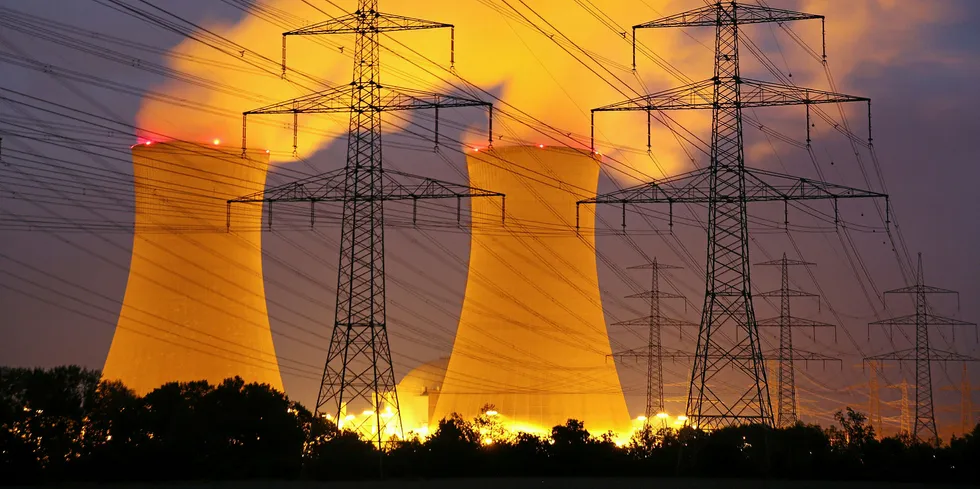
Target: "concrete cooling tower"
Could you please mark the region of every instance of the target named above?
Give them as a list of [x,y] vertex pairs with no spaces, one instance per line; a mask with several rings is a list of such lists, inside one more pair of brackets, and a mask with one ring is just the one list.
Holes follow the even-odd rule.
[[589,153],[562,148],[509,147],[469,153],[467,161],[471,185],[506,193],[506,222],[501,224],[499,201],[475,198],[469,268],[463,305],[453,349],[431,424],[455,412],[468,419],[479,415],[484,405],[490,404],[512,430],[545,431],[572,418],[581,420],[593,434],[608,431],[627,435],[632,428],[615,364],[608,356],[611,350],[599,294],[593,236],[590,223],[585,222],[581,236],[575,233],[576,200],[595,196],[600,164]]
[[282,382],[272,339],[264,291],[261,246],[261,205],[234,206],[231,232],[226,232],[226,200],[263,190],[269,158],[265,152],[250,153],[243,159],[238,151],[212,146],[171,142],[134,146],[133,151],[135,198],[135,229],[130,270],[122,309],[103,372],[105,379],[118,379],[141,395],[171,381],[206,380],[213,383],[238,375],[248,382],[261,382],[282,391]]

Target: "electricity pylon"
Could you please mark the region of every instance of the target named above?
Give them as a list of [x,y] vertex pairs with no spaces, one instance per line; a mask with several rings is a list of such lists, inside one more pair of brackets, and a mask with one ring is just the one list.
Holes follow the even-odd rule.
[[[635,52],[635,29],[702,26],[715,28],[715,57],[713,78],[677,88],[592,109],[593,149],[595,112],[613,111],[646,111],[649,116],[652,111],[704,109],[712,111],[712,134],[709,167],[584,200],[578,204],[618,204],[623,206],[624,224],[626,204],[661,203],[669,205],[672,225],[673,203],[708,205],[708,236],[705,298],[687,404],[687,417],[692,425],[707,429],[745,423],[774,424],[751,294],[747,220],[747,202],[783,202],[787,221],[789,201],[833,199],[836,219],[837,199],[858,198],[886,198],[885,194],[745,167],[742,110],[748,108],[795,105],[805,105],[809,121],[809,105],[848,102],[864,102],[871,106],[867,98],[742,78],[739,63],[739,25],[817,19],[823,16],[728,2],[717,3],[633,27]],[[725,380],[736,387],[737,397],[725,399],[716,390],[720,371],[733,370],[736,375]]]
[[900,434],[912,434],[912,428],[911,413],[910,404],[910,400],[908,392],[909,384],[904,378],[901,383],[887,386],[890,388],[894,388],[899,389],[901,394],[900,405],[900,419],[899,423],[900,427]]
[[650,312],[648,316],[614,323],[613,326],[638,327],[648,326],[648,342],[645,349],[633,349],[612,353],[615,358],[624,358],[645,359],[647,368],[646,403],[644,414],[645,418],[644,424],[650,426],[653,419],[657,417],[664,423],[665,409],[662,362],[666,358],[689,358],[690,354],[675,350],[664,348],[661,341],[663,327],[667,326],[674,327],[693,326],[693,323],[668,317],[661,313],[661,299],[685,299],[682,295],[661,291],[660,286],[660,270],[681,269],[675,266],[659,263],[655,257],[652,263],[630,267],[628,269],[651,269],[651,290],[629,296],[626,298],[642,298],[650,301]]
[[[488,108],[492,118],[492,104],[483,101],[384,85],[381,80],[379,35],[388,32],[453,27],[452,25],[378,12],[378,0],[359,0],[357,10],[351,14],[283,33],[283,65],[285,73],[285,39],[290,36],[353,34],[355,38],[353,79],[351,83],[246,112],[243,116],[243,152],[246,145],[247,116],[262,114],[293,114],[295,150],[298,114],[350,113],[346,168],[229,201],[229,210],[232,203],[265,202],[271,218],[272,202],[310,202],[311,227],[315,221],[315,202],[339,202],[343,204],[335,316],[332,335],[315,409],[320,415],[330,411],[343,423],[356,430],[370,429],[376,432],[379,446],[391,435],[402,436],[402,426],[386,325],[384,255],[383,202],[395,200],[446,199],[499,196],[503,194],[382,169],[382,112],[433,109],[436,115],[436,140],[438,144],[438,112],[440,108],[481,106]],[[362,419],[348,422],[338,416],[345,407],[366,410]]]
[[931,348],[929,344],[929,326],[975,326],[977,324],[932,314],[926,297],[931,294],[959,294],[954,291],[925,285],[923,273],[921,252],[919,252],[915,284],[907,287],[886,291],[885,294],[908,294],[914,296],[915,314],[887,319],[869,323],[869,325],[894,326],[915,326],[916,331],[914,348],[868,357],[865,361],[913,361],[916,373],[915,386],[915,406],[914,423],[911,432],[914,439],[938,445],[939,439],[935,418],[931,377],[931,362],[980,361],[979,359],[953,352]]
[[794,360],[808,361],[840,361],[840,359],[809,351],[794,349],[792,335],[793,328],[804,327],[813,328],[815,336],[817,326],[835,328],[835,325],[792,316],[790,309],[790,299],[796,297],[820,297],[816,295],[790,288],[788,270],[790,266],[811,266],[815,264],[796,260],[789,260],[784,253],[781,259],[756,264],[762,266],[779,266],[781,271],[781,289],[758,294],[762,297],[780,297],[780,316],[759,320],[758,327],[779,327],[779,345],[775,355],[764,355],[769,359],[775,359],[778,363],[778,386],[776,427],[786,427],[794,425],[798,420]]
[[962,369],[961,383],[958,386],[954,385],[944,386],[943,390],[957,391],[960,395],[961,435],[970,434],[977,423],[974,415],[974,411],[972,399],[972,391],[976,389],[971,386],[967,365],[965,362]]
[[882,424],[879,379],[879,373],[878,371],[879,365],[877,361],[868,362],[870,367],[868,388],[869,392],[869,411],[868,416],[869,422],[879,436],[881,436],[883,427]]

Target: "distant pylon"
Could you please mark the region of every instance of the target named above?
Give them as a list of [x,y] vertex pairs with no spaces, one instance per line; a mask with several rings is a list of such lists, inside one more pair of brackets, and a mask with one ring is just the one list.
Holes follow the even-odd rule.
[[890,360],[900,362],[913,361],[916,374],[915,412],[913,425],[910,432],[915,439],[938,445],[939,439],[935,418],[931,377],[931,362],[970,361],[978,361],[979,359],[956,353],[931,348],[929,344],[929,327],[942,325],[949,326],[976,326],[976,324],[937,315],[930,312],[927,296],[931,294],[958,294],[954,291],[925,285],[922,264],[921,254],[919,252],[915,285],[888,291],[884,294],[908,294],[914,296],[915,314],[887,319],[870,323],[870,325],[897,326],[915,326],[915,344],[913,348],[874,356],[864,359],[882,361]]
[[868,412],[869,422],[875,430],[879,437],[882,433],[881,407],[878,365],[878,361],[870,361],[870,366],[868,390],[869,388],[869,405]]
[[[625,226],[626,204],[667,203],[671,225],[673,204],[703,204],[707,206],[707,252],[704,302],[686,409],[689,424],[705,430],[749,423],[773,425],[773,414],[750,284],[749,238],[747,204],[751,202],[782,202],[787,215],[790,201],[855,198],[888,198],[884,194],[750,168],[745,163],[742,110],[751,108],[796,105],[804,105],[809,116],[810,105],[849,102],[871,102],[867,98],[751,79],[742,76],[739,59],[740,26],[812,19],[823,20],[823,16],[728,1],[720,2],[634,26],[634,54],[637,28],[710,27],[715,29],[713,77],[698,82],[592,109],[593,149],[596,112],[646,111],[649,131],[651,114],[669,110],[710,110],[713,115],[709,166],[689,172],[583,200],[579,204],[614,204],[622,206]],[[733,392],[724,392],[719,386],[723,383],[734,387]]]
[[652,263],[630,267],[628,269],[651,269],[651,288],[647,291],[628,296],[628,298],[646,298],[650,304],[649,316],[615,323],[612,325],[629,327],[648,326],[648,342],[645,349],[633,349],[612,353],[615,358],[645,358],[647,368],[646,383],[646,401],[644,413],[645,425],[650,426],[655,418],[661,419],[661,423],[665,423],[666,414],[663,385],[663,371],[662,364],[664,358],[689,358],[690,354],[674,350],[665,349],[662,344],[662,327],[667,326],[696,326],[693,323],[664,316],[661,310],[661,299],[686,299],[681,295],[662,291],[660,287],[660,271],[681,268],[675,266],[659,263],[655,257]]
[[899,423],[900,427],[900,433],[905,434],[912,434],[912,419],[910,405],[909,386],[908,382],[903,379],[901,383],[888,386],[890,388],[894,388],[899,389],[901,394],[900,405],[900,419]]
[[974,416],[974,409],[972,399],[972,392],[974,389],[971,385],[967,365],[965,362],[962,368],[961,381],[958,386],[952,385],[943,387],[943,390],[955,390],[960,394],[961,400],[960,404],[961,424],[961,436],[971,432],[976,425],[976,419]]
[[780,313],[778,317],[759,320],[758,327],[779,327],[779,345],[776,355],[765,355],[777,362],[778,378],[777,414],[776,423],[777,427],[786,427],[794,425],[798,421],[797,400],[794,360],[813,361],[839,361],[839,359],[812,352],[794,349],[792,330],[797,327],[809,327],[815,329],[819,327],[834,327],[834,325],[792,316],[790,309],[790,299],[794,297],[820,297],[816,295],[790,288],[788,268],[792,266],[813,266],[814,264],[796,260],[789,260],[784,252],[782,259],[758,263],[762,266],[779,266],[781,271],[781,286],[779,290],[761,293],[758,297],[780,297]]
[[976,424],[976,419],[973,414],[972,391],[967,365],[965,362],[963,366],[960,389],[961,401],[961,418],[962,430],[961,435],[971,433]]

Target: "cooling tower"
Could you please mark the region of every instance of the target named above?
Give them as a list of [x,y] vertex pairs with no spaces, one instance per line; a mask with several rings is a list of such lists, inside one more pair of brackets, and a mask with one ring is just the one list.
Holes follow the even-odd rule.
[[630,433],[631,423],[615,365],[608,356],[611,351],[600,300],[592,232],[575,233],[576,200],[595,196],[600,164],[588,153],[563,148],[509,147],[469,153],[467,161],[472,186],[506,193],[506,222],[501,224],[499,201],[475,198],[469,268],[462,310],[452,352],[432,423],[456,411],[466,419],[479,415],[483,406],[491,403],[508,426],[525,431],[547,431],[570,418],[582,420],[591,432]]
[[232,207],[231,233],[226,231],[226,200],[263,190],[269,158],[265,152],[250,153],[243,159],[238,151],[212,146],[173,142],[134,146],[133,152],[135,199],[135,228],[131,264],[124,300],[103,373],[105,379],[118,379],[141,395],[171,381],[206,380],[214,384],[228,377],[241,376],[245,381],[266,383],[282,391],[282,383],[275,353],[265,301],[261,248],[261,205],[245,205]]

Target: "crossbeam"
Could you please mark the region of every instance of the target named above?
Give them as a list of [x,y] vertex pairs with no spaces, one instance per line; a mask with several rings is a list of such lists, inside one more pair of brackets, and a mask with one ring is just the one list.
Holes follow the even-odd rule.
[[249,115],[293,115],[293,151],[297,152],[298,138],[298,114],[317,114],[348,113],[366,110],[375,113],[388,111],[435,110],[434,140],[437,147],[439,143],[439,110],[449,108],[476,107],[486,107],[488,111],[488,141],[492,146],[493,138],[493,108],[492,103],[470,98],[441,94],[406,88],[387,86],[378,86],[379,95],[377,104],[369,104],[365,107],[362,101],[356,98],[356,93],[362,89],[348,84],[243,112],[242,131],[242,154],[245,154],[247,146],[247,123]]
[[736,79],[735,84],[740,88],[740,98],[736,100],[714,100],[713,95],[719,83],[718,79],[712,78],[675,88],[638,97],[596,108],[591,110],[591,148],[595,153],[595,113],[601,112],[644,111],[648,113],[648,150],[649,148],[651,127],[649,113],[654,112],[672,110],[722,110],[803,105],[806,109],[806,141],[810,141],[810,105],[858,102],[865,102],[868,107],[868,131],[871,138],[870,98],[816,89],[743,78]]
[[453,24],[432,21],[399,15],[382,13],[371,9],[360,9],[351,14],[317,23],[298,29],[282,33],[282,75],[285,79],[287,70],[286,61],[286,54],[287,38],[293,36],[337,35],[344,34],[370,35],[375,36],[379,33],[387,33],[401,31],[450,28],[450,66],[454,67],[455,55],[455,29]]
[[[377,170],[380,174],[380,182],[373,187],[352,195],[347,186],[349,169],[339,169],[324,174],[311,177],[227,201],[227,224],[229,231],[231,226],[231,209],[233,204],[266,203],[269,218],[267,225],[272,227],[272,204],[292,202],[347,202],[398,201],[411,200],[413,204],[413,222],[415,217],[415,206],[418,200],[447,199],[456,199],[458,205],[462,198],[500,197],[502,213],[501,218],[505,220],[506,194],[392,170]],[[315,221],[314,207],[311,207],[311,226]],[[457,220],[460,220],[460,209],[457,205]]]
[[[673,204],[691,204],[754,202],[784,202],[810,200],[835,200],[835,222],[838,218],[836,199],[880,198],[886,201],[886,224],[890,223],[890,211],[889,198],[887,194],[764,170],[745,167],[742,171],[745,176],[745,185],[743,190],[730,193],[715,192],[712,196],[711,178],[711,168],[703,168],[665,179],[646,183],[578,201],[576,205],[613,204],[650,204],[657,203],[669,205],[669,226],[673,224]],[[625,229],[625,211],[622,224]]]

